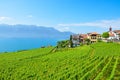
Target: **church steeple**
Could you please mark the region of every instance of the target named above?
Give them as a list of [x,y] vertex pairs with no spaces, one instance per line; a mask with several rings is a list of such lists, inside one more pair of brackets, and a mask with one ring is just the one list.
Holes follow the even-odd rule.
[[110,25],[109,31],[112,31],[112,29]]

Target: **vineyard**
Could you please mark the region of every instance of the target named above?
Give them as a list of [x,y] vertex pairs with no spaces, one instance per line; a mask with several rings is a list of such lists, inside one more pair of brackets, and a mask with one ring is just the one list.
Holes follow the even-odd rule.
[[67,49],[55,52],[49,53],[53,48],[51,47],[47,48],[33,49],[33,50],[17,52],[0,54],[0,80],[120,80],[120,44],[114,43],[94,43],[96,44],[89,45],[85,45],[80,47],[72,48]]

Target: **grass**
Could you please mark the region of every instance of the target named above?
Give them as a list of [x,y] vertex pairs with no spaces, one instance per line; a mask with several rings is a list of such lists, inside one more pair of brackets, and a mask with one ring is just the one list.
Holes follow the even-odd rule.
[[27,51],[17,52],[10,53],[0,54],[0,80],[68,80],[95,80],[111,80],[109,79],[115,80],[119,80],[120,78],[120,54],[120,44],[114,43],[94,43],[96,44],[88,45],[87,47],[87,45],[80,47],[72,48],[59,51],[53,53],[49,53],[52,49],[52,47],[48,48],[44,48],[31,50]]

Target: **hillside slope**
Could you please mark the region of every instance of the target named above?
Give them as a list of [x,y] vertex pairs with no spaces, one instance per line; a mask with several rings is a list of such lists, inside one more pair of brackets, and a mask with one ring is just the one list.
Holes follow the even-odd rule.
[[59,80],[64,80],[68,79],[73,80],[102,80],[107,80],[107,79],[111,80],[111,79],[115,80],[119,80],[120,78],[120,57],[119,59],[120,53],[120,45],[115,43],[96,43],[89,46],[85,46],[74,48],[67,49],[60,51],[52,53],[48,53],[53,49],[51,48],[46,48],[20,52],[12,53],[0,54],[0,79],[3,80],[12,80],[10,79],[17,80]]
[[38,26],[34,25],[21,25],[23,24],[14,25],[0,24],[0,38],[53,38],[57,39],[58,38],[63,38],[64,39],[69,38],[70,35],[74,33],[71,32],[61,32],[51,27]]

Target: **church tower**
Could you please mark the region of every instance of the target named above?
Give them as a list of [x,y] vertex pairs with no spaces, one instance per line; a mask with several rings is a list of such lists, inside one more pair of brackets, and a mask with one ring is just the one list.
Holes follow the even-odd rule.
[[112,29],[111,26],[110,26],[109,30],[111,33]]

